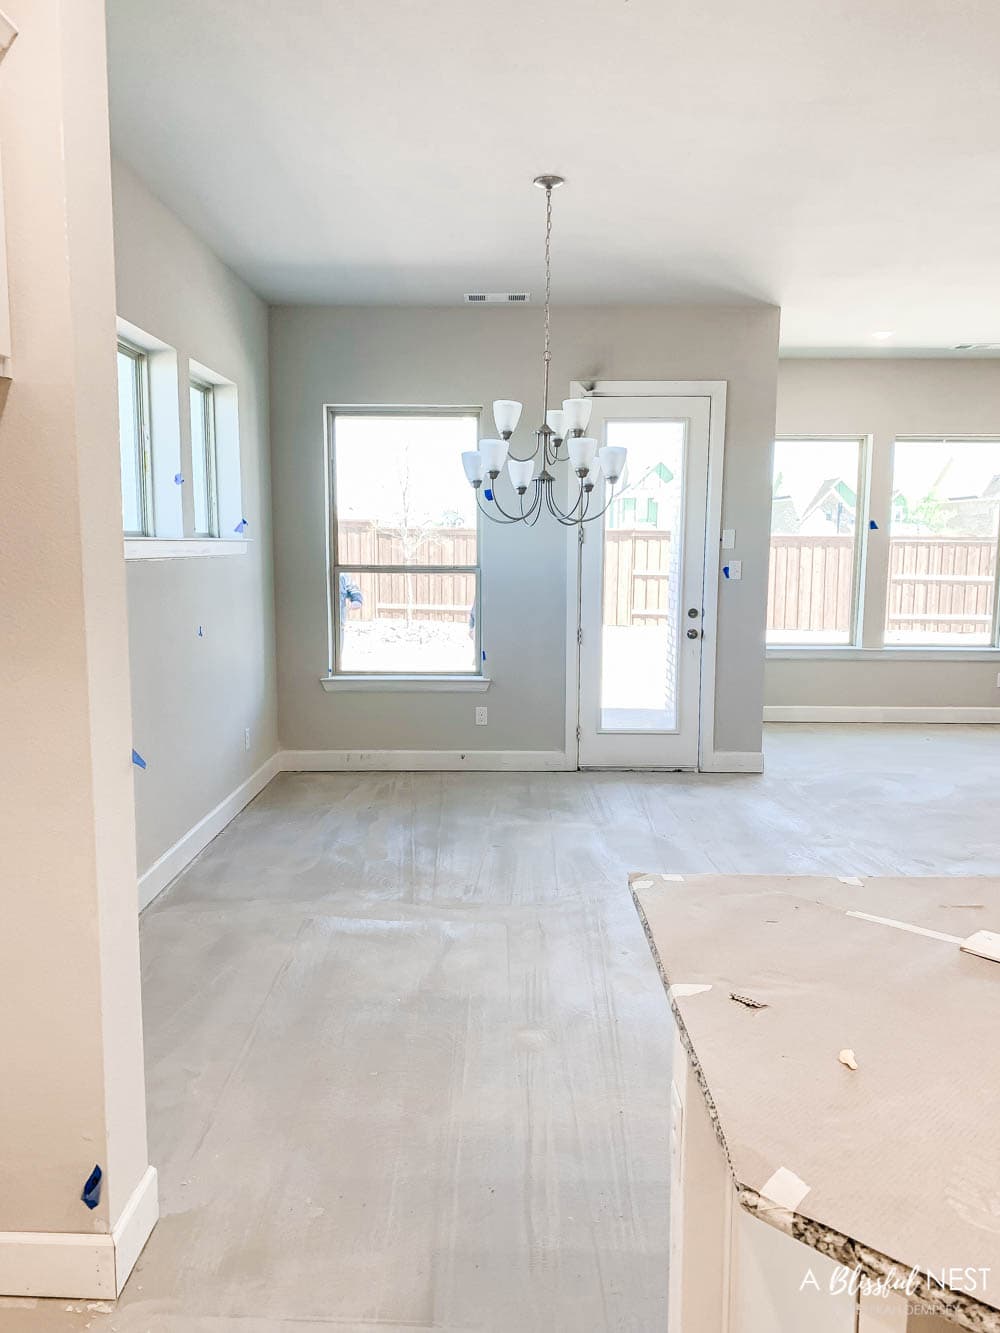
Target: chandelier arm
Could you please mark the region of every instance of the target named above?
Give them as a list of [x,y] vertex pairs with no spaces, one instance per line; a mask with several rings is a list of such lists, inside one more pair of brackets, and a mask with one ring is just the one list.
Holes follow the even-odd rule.
[[558,508],[553,500],[550,487],[546,493],[546,500],[549,511],[556,520],[563,526],[575,526],[580,520],[576,517],[572,517],[573,511],[566,515]]
[[541,486],[536,478],[534,492],[531,503],[526,512],[523,510],[523,496],[522,499],[522,512],[525,523],[529,526],[534,526],[538,519],[541,513]]
[[576,501],[568,511],[562,511],[560,507],[553,501],[551,507],[553,513],[565,521],[577,522],[585,510],[585,506],[579,515],[576,510],[581,509],[581,502],[584,498],[585,493],[581,484]]
[[581,521],[591,522],[602,517],[616,498],[615,493],[615,488],[617,483],[613,482],[610,485],[611,494],[601,510],[584,518]]
[[500,504],[496,497],[494,486],[491,486],[492,503],[504,518],[511,522],[520,522],[522,518],[517,514],[509,514]]
[[515,461],[524,462],[531,461],[535,459],[538,453],[538,441],[536,437],[536,444],[531,454],[524,458],[520,458],[509,452],[507,457]]
[[[492,522],[501,525],[505,525],[522,521],[516,516],[505,516],[502,518],[498,518],[485,507],[481,502],[479,496],[479,491],[475,491],[477,507],[482,514]],[[505,513],[495,501],[491,502],[499,509],[501,514]]]

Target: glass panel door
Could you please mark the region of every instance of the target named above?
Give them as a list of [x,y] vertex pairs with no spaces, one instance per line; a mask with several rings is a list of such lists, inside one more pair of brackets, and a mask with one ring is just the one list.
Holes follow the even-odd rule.
[[579,763],[584,767],[698,768],[710,398],[666,395],[595,398],[590,432],[600,443],[628,448],[628,466],[603,519],[586,525],[580,553],[579,692]]
[[603,595],[600,729],[604,731],[676,732],[678,723],[677,706],[680,611],[680,562],[683,540],[686,421],[649,421],[609,420],[606,424],[606,444],[628,448],[626,472],[604,519]]

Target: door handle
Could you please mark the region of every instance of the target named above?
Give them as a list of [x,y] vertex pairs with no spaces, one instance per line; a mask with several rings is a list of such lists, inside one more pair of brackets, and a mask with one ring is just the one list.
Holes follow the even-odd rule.
[[687,630],[687,639],[697,639],[699,636],[699,631],[695,628],[691,628]]

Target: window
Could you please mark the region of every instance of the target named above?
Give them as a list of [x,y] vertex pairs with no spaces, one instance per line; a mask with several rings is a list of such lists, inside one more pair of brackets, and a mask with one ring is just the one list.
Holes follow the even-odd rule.
[[152,493],[149,425],[148,371],[146,355],[129,344],[119,340],[117,358],[120,452],[124,533],[133,536],[149,535],[152,531]]
[[192,484],[194,504],[194,536],[217,537],[219,533],[219,514],[217,480],[216,434],[214,389],[212,385],[192,380],[190,386],[191,439],[192,457]]
[[858,438],[841,439],[779,439],[774,444],[767,636],[767,644],[796,646],[847,645],[856,641],[861,537],[865,519],[863,484],[864,441]]
[[350,411],[331,411],[331,600],[334,674],[479,674],[481,670],[477,509],[473,490],[466,483],[459,461],[462,452],[478,447],[478,416],[470,412]]
[[1000,440],[933,440],[897,439],[894,448],[885,643],[891,645],[983,646],[996,643],[998,514],[1000,510]]

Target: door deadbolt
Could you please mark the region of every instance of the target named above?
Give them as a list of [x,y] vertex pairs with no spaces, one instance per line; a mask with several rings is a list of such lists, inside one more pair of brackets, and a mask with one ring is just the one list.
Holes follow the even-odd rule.
[[688,609],[687,614],[689,618],[693,619],[698,617],[699,613],[698,609],[694,607]]
[[687,632],[687,639],[697,639],[699,636],[699,631],[695,628],[689,628]]

